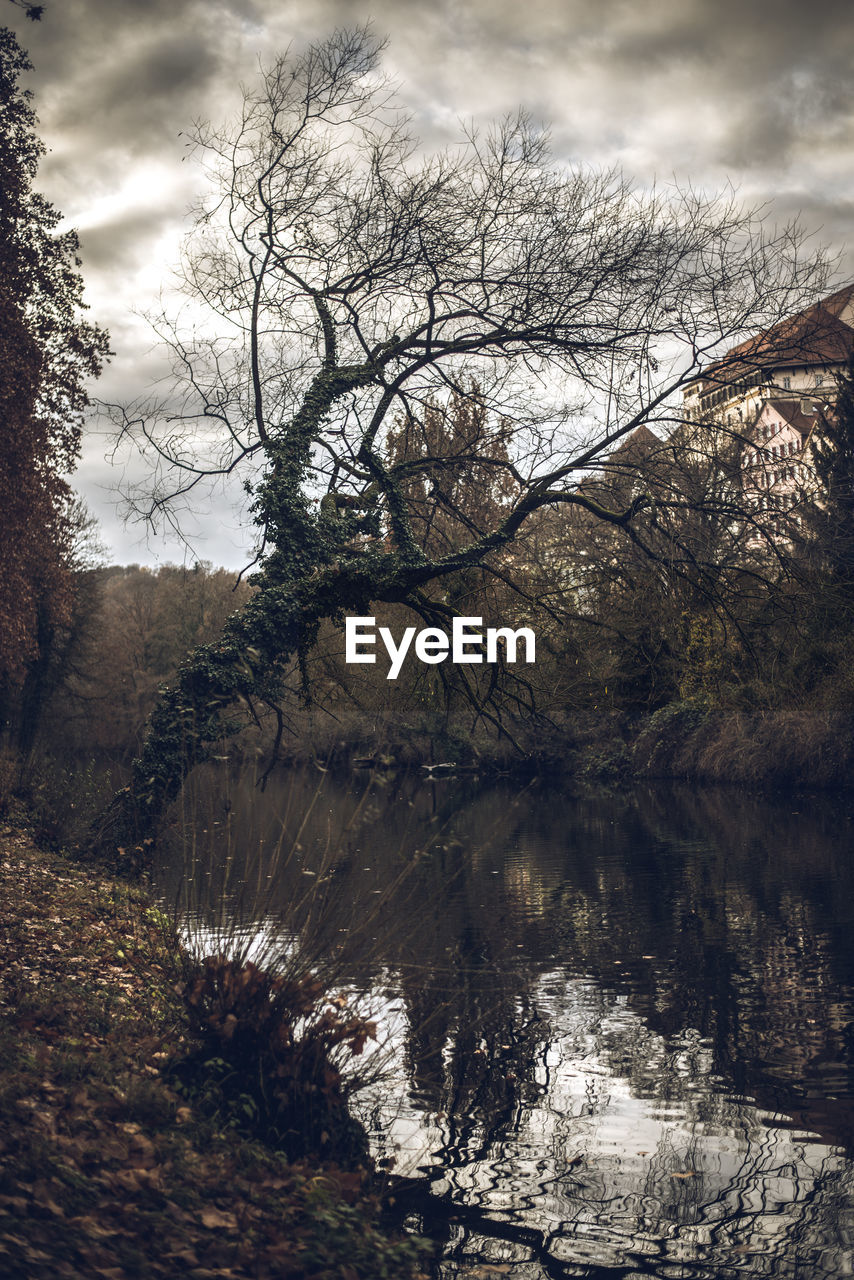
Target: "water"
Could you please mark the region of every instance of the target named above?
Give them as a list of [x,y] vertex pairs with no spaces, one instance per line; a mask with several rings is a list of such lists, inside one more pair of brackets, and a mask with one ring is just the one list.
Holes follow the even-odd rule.
[[835,1277],[854,1274],[854,869],[851,808],[823,797],[760,800],[725,791],[649,786],[624,796],[577,796],[556,788],[479,785],[471,780],[338,780],[316,771],[273,777],[262,795],[249,777],[221,772],[201,777],[186,803],[196,819],[191,848],[178,827],[161,875],[163,895],[176,895],[187,878],[194,887],[187,908],[197,933],[213,927],[210,901],[225,902],[223,918],[295,948],[298,935],[320,955],[338,954],[336,979],[352,993],[359,990],[382,1026],[384,1077],[358,1097],[379,1157],[393,1161],[412,1224],[444,1242],[438,1277],[509,1275],[527,1280],[574,1276],[737,1277]]

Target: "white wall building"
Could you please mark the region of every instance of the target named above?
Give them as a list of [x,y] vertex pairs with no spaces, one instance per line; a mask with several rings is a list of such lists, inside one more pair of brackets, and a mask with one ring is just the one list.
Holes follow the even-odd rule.
[[[718,426],[741,443],[741,490],[754,510],[772,513],[769,527],[782,533],[799,521],[798,506],[817,495],[811,452],[822,414],[832,404],[836,393],[836,376],[846,368],[854,350],[854,282],[812,306],[731,349],[686,389],[683,405],[687,421]],[[786,525],[774,521],[773,512],[788,516]]]
[[[734,347],[685,389],[684,406],[686,417],[695,422],[717,422],[737,430],[740,422],[745,429],[753,426],[765,402],[769,400],[826,403],[835,393],[835,375],[844,369],[854,348],[854,286],[853,282],[811,307]],[[809,403],[801,406],[808,411]]]
[[763,402],[752,423],[744,431],[746,441],[741,458],[743,493],[755,509],[784,512],[799,522],[797,507],[815,494],[815,479],[811,463],[811,446],[820,415],[816,412],[804,412],[805,408],[813,408],[812,403],[791,399],[768,399]]

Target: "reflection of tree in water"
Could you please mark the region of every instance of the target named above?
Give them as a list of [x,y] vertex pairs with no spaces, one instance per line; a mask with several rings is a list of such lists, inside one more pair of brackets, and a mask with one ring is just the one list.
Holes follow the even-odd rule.
[[[513,1017],[496,1012],[533,972],[554,962],[622,989],[649,1024],[666,1036],[692,1026],[714,1043],[716,1067],[737,1090],[758,1092],[770,1106],[796,1108],[803,1101],[804,1081],[813,1065],[836,1094],[850,1091],[850,994],[853,948],[836,945],[854,915],[853,871],[844,853],[844,839],[822,805],[794,816],[788,803],[775,807],[717,791],[641,789],[629,798],[581,799],[542,791],[519,799],[495,787],[463,795],[452,787],[376,788],[353,823],[362,796],[332,783],[304,822],[306,804],[318,775],[300,783],[288,776],[276,803],[261,804],[250,779],[239,779],[232,792],[231,831],[242,821],[242,847],[274,848],[284,825],[291,840],[298,831],[303,849],[276,885],[285,910],[291,910],[297,883],[317,850],[326,853],[330,871],[312,906],[324,925],[324,941],[357,931],[359,915],[376,911],[378,892],[418,846],[428,854],[370,922],[377,962],[400,967],[412,1006],[412,1061],[429,1073],[444,1041],[440,1028],[457,1025],[465,1039],[491,1006],[495,1041],[514,1044]],[[228,861],[213,849],[213,898],[222,892],[222,868]],[[465,975],[457,993],[448,971]]]
[[[552,892],[550,926],[561,942],[564,963],[619,985],[651,1025],[667,1036],[691,1025],[714,1042],[716,1067],[737,1090],[758,1092],[770,1107],[798,1108],[813,1075],[816,1093],[851,1093],[851,946],[838,936],[850,927],[854,898],[844,833],[827,822],[746,801],[740,816],[738,797],[705,794],[703,801],[669,792],[666,808],[654,794],[608,805],[616,824],[603,835],[598,813],[588,822],[582,802],[578,816],[585,843],[583,857],[570,856]],[[853,1141],[850,1112],[840,1103],[834,1140]],[[548,831],[542,843],[528,841],[529,857],[548,861]],[[757,852],[757,830],[769,841]]]
[[[511,1112],[493,1114],[491,1125],[443,1125],[443,1143],[436,1152],[446,1217],[461,1220],[446,1249],[449,1268],[481,1248],[479,1236],[493,1240],[492,1250],[483,1256],[531,1266],[512,1273],[534,1277],[570,1274],[561,1264],[611,1267],[616,1275],[631,1263],[631,1274],[830,1276],[839,1274],[846,1250],[845,1231],[852,1223],[850,1166],[825,1148],[795,1140],[784,1130],[760,1122],[754,1108],[713,1092],[696,1098],[696,1068],[707,1068],[708,1047],[696,1040],[678,1052],[641,1027],[634,1038],[636,1055],[646,1070],[656,1069],[660,1090],[659,1107],[667,1116],[637,1116],[643,1136],[633,1143],[630,1129],[624,1129],[620,1148],[608,1133],[609,1121],[630,1122],[611,1096],[626,1083],[606,1070],[611,1045],[630,1032],[629,1019],[599,999],[584,1024],[565,1034],[578,1011],[549,1004],[553,1040],[533,1045],[535,1060],[547,1049],[550,1061],[549,1095]],[[564,1087],[566,1070],[582,1071],[585,1062],[589,1072],[575,1095]],[[591,1056],[591,1040],[599,1043],[599,1057]],[[496,1256],[495,1238],[503,1240],[504,1251]]]
[[[326,937],[350,936],[360,915],[369,920],[373,948],[355,947],[365,984],[390,973],[405,1015],[399,1096],[424,1125],[446,1183],[434,1184],[430,1212],[460,1217],[459,1226],[447,1223],[449,1275],[467,1257],[513,1262],[515,1277],[563,1275],[582,1262],[655,1275],[658,1267],[687,1267],[685,1274],[831,1276],[850,1253],[850,1168],[828,1148],[799,1139],[792,1121],[760,1114],[747,1096],[834,1142],[851,1143],[851,950],[852,878],[844,832],[824,812],[782,802],[769,805],[722,793],[650,788],[616,800],[537,792],[516,803],[508,790],[377,786],[354,820],[359,801],[331,781],[327,799],[299,822],[301,852],[278,885],[284,915],[296,878],[319,868],[325,886],[319,898]],[[267,848],[305,812],[299,795],[275,805],[237,784],[232,805],[246,847],[263,837]],[[417,848],[423,855],[391,894],[382,893]]]

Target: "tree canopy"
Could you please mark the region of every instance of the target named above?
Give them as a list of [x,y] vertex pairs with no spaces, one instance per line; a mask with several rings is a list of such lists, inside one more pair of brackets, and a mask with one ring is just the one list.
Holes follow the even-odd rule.
[[4,435],[0,479],[0,687],[19,685],[47,632],[68,619],[71,603],[70,562],[75,522],[66,476],[78,461],[82,414],[88,402],[86,379],[97,375],[108,352],[108,335],[81,317],[83,290],[76,232],[56,233],[60,215],[33,187],[43,146],[37,135],[30,95],[18,82],[31,65],[12,32],[0,27],[0,329],[3,359],[0,363],[0,419]]
[[[451,612],[436,584],[508,546],[536,511],[575,508],[624,529],[653,501],[642,489],[619,507],[600,502],[580,481],[641,424],[669,430],[680,418],[679,390],[740,336],[771,324],[815,298],[827,279],[824,259],[802,253],[797,227],[771,228],[731,196],[710,199],[692,190],[636,191],[618,174],[573,167],[551,157],[548,137],[522,112],[486,130],[468,129],[455,147],[426,155],[381,71],[382,42],[361,28],[280,57],[246,96],[241,117],[231,128],[199,127],[194,142],[208,170],[212,194],[199,210],[184,261],[184,282],[192,300],[188,323],[162,316],[157,327],[173,351],[175,383],[165,400],[112,408],[123,430],[155,449],[162,466],[142,502],[150,516],[191,495],[207,476],[243,474],[259,533],[257,594],[226,626],[221,643],[192,653],[155,717],[125,806],[153,816],[228,723],[228,709],[259,696],[273,701],[284,659],[311,646],[321,620],[364,611],[370,600],[405,603],[427,615]],[[453,538],[423,538],[423,494],[448,495],[457,457],[448,455],[436,430],[423,433],[430,447],[400,450],[400,422],[428,421],[437,403],[465,400],[475,383],[481,411],[500,427],[472,431],[468,473],[494,476],[501,502],[486,503],[469,524],[448,508],[444,516]],[[335,518],[356,508],[372,513],[374,533],[355,538],[352,520]]]

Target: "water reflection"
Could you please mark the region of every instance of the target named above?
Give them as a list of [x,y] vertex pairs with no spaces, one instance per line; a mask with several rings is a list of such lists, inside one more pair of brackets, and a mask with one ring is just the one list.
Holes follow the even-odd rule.
[[264,917],[268,929],[312,934],[319,954],[336,950],[350,982],[370,991],[389,1035],[392,1075],[362,1104],[379,1148],[395,1155],[399,1172],[429,1180],[430,1195],[412,1199],[418,1222],[446,1240],[442,1277],[507,1266],[518,1277],[597,1275],[822,1277],[849,1274],[854,1267],[852,1018],[854,949],[850,814],[816,802],[760,801],[722,792],[650,787],[620,799],[449,782],[426,785],[380,778],[362,787],[315,773],[274,778],[262,796],[248,775],[200,775],[185,803],[196,821],[176,828],[171,858],[160,872],[164,894],[177,894],[191,872],[191,911],[204,914],[206,901],[226,902],[225,916]]

